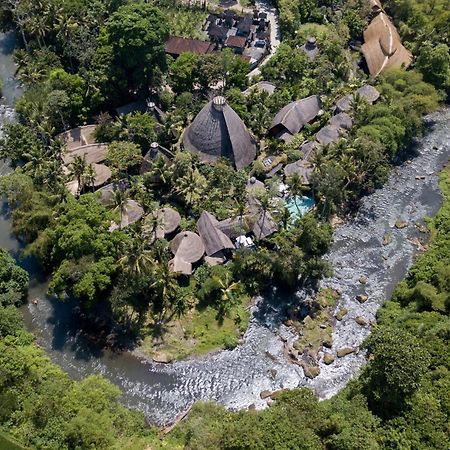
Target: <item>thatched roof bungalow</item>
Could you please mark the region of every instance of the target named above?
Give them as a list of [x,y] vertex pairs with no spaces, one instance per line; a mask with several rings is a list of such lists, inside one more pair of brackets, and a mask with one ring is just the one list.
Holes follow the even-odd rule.
[[214,46],[211,42],[195,39],[191,39],[180,37],[172,36],[165,42],[165,52],[175,58],[179,56],[184,53],[191,52],[200,55],[206,54],[211,52],[214,50]]
[[276,115],[272,122],[268,133],[283,140],[288,141],[308,123],[317,117],[321,109],[321,103],[317,94],[304,99],[290,103],[281,109]]
[[209,257],[215,255],[224,250],[233,249],[234,246],[229,237],[219,229],[219,222],[213,215],[206,211],[203,211],[197,223],[197,229],[205,248],[206,253]]
[[95,163],[99,163],[103,162],[106,158],[108,147],[106,144],[90,144],[78,147],[70,151],[65,153],[62,157],[63,161],[66,166],[70,165],[74,160],[76,156],[84,157],[87,164]]
[[57,135],[57,139],[58,138],[65,144],[68,151],[70,151],[82,146],[90,145],[95,143],[94,133],[98,125],[86,125],[84,126],[78,127],[64,132]]
[[253,85],[248,88],[244,91],[241,93],[245,96],[249,96],[252,92],[258,91],[265,92],[270,95],[274,93],[276,89],[276,85],[270,82],[266,81],[260,81]]
[[193,264],[199,261],[203,256],[205,252],[205,248],[204,244],[202,240],[196,233],[189,231],[184,231],[179,233],[178,233],[170,243],[171,250],[175,257],[185,262]]
[[149,151],[145,155],[142,162],[140,169],[140,174],[142,174],[150,172],[153,166],[154,162],[158,160],[158,158],[162,158],[164,161],[169,162],[175,155],[168,149],[162,146],[156,142],[153,142],[150,146]]
[[341,128],[335,125],[328,124],[321,129],[319,131],[316,135],[316,140],[322,145],[327,145],[335,142],[340,139],[342,133]]
[[[402,45],[400,37],[396,28],[382,9],[378,9],[376,15],[364,32],[364,43],[361,50],[365,58],[370,75],[376,77],[385,70],[391,68],[395,68],[408,67],[412,61],[412,54]],[[382,5],[373,5],[377,8]]]
[[306,185],[310,185],[310,177],[313,172],[313,166],[308,161],[304,160],[299,160],[295,162],[290,164],[289,164],[284,167],[284,173],[287,178],[289,178],[296,174],[300,176],[302,181],[302,184]]
[[353,120],[347,113],[343,112],[333,116],[330,120],[330,124],[339,128],[346,130],[350,130],[353,126]]
[[[111,170],[106,166],[102,164],[96,164],[92,164],[96,175],[93,185],[95,187],[99,187],[106,183],[110,179],[112,175]],[[74,195],[78,193],[79,187],[77,180],[74,180],[67,183],[66,182],[66,186],[70,193]]]
[[224,157],[229,159],[234,165],[238,169],[246,167],[253,161],[256,156],[256,144],[243,122],[233,109],[228,105],[224,97],[219,96],[210,101],[199,113],[183,134],[183,144],[185,148],[193,153],[198,154],[202,161],[210,163],[215,163],[219,158]]
[[[379,99],[380,95],[379,91],[374,87],[370,85],[364,85],[356,90],[355,94],[361,96],[367,103],[372,104],[376,102]],[[336,104],[336,113],[347,112],[351,110],[354,94],[348,94],[338,100]]]
[[172,272],[177,273],[179,273],[188,276],[192,274],[192,264],[185,261],[179,257],[175,256],[172,260],[169,261],[169,267]]
[[158,210],[156,214],[157,214],[157,222],[156,237],[161,238],[172,233],[176,231],[179,226],[181,222],[181,217],[179,213],[175,210],[171,208],[166,207]]
[[126,227],[135,223],[143,217],[144,211],[142,207],[135,200],[129,199],[125,203],[121,217],[121,221],[120,226],[118,224],[114,223],[110,226],[109,230],[113,231],[117,229],[122,229]]
[[261,210],[256,216],[254,225],[253,226],[252,231],[254,235],[257,240],[261,240],[266,238],[278,231],[279,228],[277,224],[274,220],[271,215],[268,211],[263,211]]
[[109,206],[113,205],[114,201],[114,195],[117,190],[124,191],[130,188],[130,183],[127,179],[123,179],[116,182],[111,183],[95,191],[96,193],[100,194],[100,202],[105,205]]

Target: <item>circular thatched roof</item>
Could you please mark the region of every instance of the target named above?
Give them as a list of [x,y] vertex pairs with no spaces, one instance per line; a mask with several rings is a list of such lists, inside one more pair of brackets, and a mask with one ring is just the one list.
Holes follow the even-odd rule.
[[93,165],[96,175],[94,186],[97,187],[102,185],[108,181],[111,178],[112,174],[110,169],[106,166],[102,164],[96,164],[94,163]]
[[66,153],[62,156],[64,164],[67,165],[71,164],[74,160],[77,155],[85,159],[87,163],[99,163],[105,160],[107,155],[108,147],[106,144],[91,144],[78,147]]
[[256,145],[243,122],[237,114],[226,102],[225,97],[214,97],[199,113],[191,124],[185,131],[183,137],[183,144],[185,148],[194,153],[198,154],[203,161],[213,163],[221,157],[228,158],[239,169],[245,167],[251,163],[256,155]]
[[176,257],[181,259],[186,262],[191,263],[195,263],[201,259],[205,252],[205,248],[203,243],[200,237],[196,233],[189,231],[184,231],[177,234],[171,242],[171,248],[172,252]]
[[164,232],[164,234],[169,234],[173,232],[177,229],[181,222],[181,217],[179,213],[175,210],[171,208],[165,208],[159,209],[158,214],[158,218],[160,222],[159,224],[161,228]]

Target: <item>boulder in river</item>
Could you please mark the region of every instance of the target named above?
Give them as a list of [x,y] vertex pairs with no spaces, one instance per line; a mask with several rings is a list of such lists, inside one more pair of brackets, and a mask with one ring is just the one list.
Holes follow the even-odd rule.
[[326,365],[330,365],[331,364],[335,361],[335,357],[332,353],[328,352],[326,352],[323,357],[323,361]]
[[402,229],[407,227],[408,225],[408,224],[405,220],[399,219],[395,222],[395,227],[398,229]]
[[389,245],[392,241],[392,235],[389,233],[385,233],[383,237],[383,246],[385,246]]
[[357,301],[362,304],[363,303],[364,303],[368,300],[368,296],[363,294],[359,294],[361,295],[357,295],[356,298]]
[[348,312],[349,311],[345,308],[341,308],[336,314],[336,316],[335,316],[338,321],[342,321],[345,316]]
[[271,395],[271,391],[267,390],[262,390],[260,394],[260,398],[264,400],[265,399],[269,398]]
[[368,280],[367,276],[362,275],[361,277],[360,275],[359,282],[362,284],[367,284]]
[[356,348],[349,347],[345,347],[340,349],[337,351],[337,356],[340,358],[344,357],[348,355],[356,352]]
[[316,377],[320,374],[320,370],[319,366],[312,365],[307,363],[303,360],[301,363],[305,376],[311,379],[315,378]]
[[355,318],[355,322],[359,325],[364,327],[368,325],[368,321],[362,316],[359,316]]

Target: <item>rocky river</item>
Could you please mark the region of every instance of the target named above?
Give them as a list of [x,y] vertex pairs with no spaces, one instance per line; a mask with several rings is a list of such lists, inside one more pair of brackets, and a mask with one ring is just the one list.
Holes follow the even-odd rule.
[[[260,392],[310,385],[321,397],[329,397],[343,387],[350,378],[356,375],[365,360],[358,348],[370,331],[370,326],[359,326],[354,319],[362,315],[368,323],[373,322],[377,310],[390,295],[396,283],[404,277],[417,251],[417,224],[422,224],[425,217],[437,213],[441,200],[438,187],[438,173],[450,157],[450,109],[446,108],[427,118],[428,132],[415,146],[411,160],[395,168],[387,185],[364,199],[357,217],[337,227],[333,246],[327,257],[335,271],[334,278],[324,281],[322,285],[333,287],[341,292],[340,308],[345,306],[349,313],[334,328],[332,353],[343,347],[351,347],[356,352],[339,359],[329,366],[321,365],[321,374],[312,380],[306,378],[299,366],[291,364],[284,356],[284,345],[279,335],[292,340],[289,330],[283,324],[284,312],[280,305],[289,301],[302,301],[305,294],[299,291],[294,299],[278,298],[275,292],[272,298],[261,299],[253,309],[251,322],[241,344],[233,350],[220,352],[203,357],[169,364],[152,363],[130,352],[114,353],[98,348],[86,341],[79,332],[73,310],[74,302],[63,302],[47,297],[45,280],[40,279],[32,260],[20,261],[31,273],[29,298],[38,302],[31,302],[22,309],[28,328],[35,334],[38,343],[50,357],[73,377],[78,379],[93,373],[100,373],[122,388],[124,404],[143,410],[151,421],[161,424],[170,422],[194,402],[200,400],[215,400],[233,409],[244,408],[254,405],[259,408],[266,405],[267,400],[261,399]],[[14,67],[4,39],[12,39],[4,34],[0,39],[0,76],[9,82],[4,84],[5,103],[10,106],[19,88],[11,79]],[[12,235],[7,215],[0,217],[0,246],[9,249],[16,257],[19,253],[20,245]],[[13,110],[3,106],[0,120],[10,118]],[[354,300],[357,294],[367,294],[368,299],[364,304]],[[7,172],[7,164],[0,164],[0,174]]]

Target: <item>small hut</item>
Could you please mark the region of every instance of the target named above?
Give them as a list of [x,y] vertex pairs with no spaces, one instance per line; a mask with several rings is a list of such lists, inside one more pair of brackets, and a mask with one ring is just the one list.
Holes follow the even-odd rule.
[[144,213],[143,208],[134,200],[130,199],[125,202],[121,216],[121,220],[120,225],[113,223],[108,230],[113,231],[117,229],[122,229],[130,225],[135,223],[143,217]]
[[322,145],[328,145],[335,142],[339,140],[341,136],[341,128],[335,125],[328,124],[321,129],[319,131],[316,135],[316,140]]
[[321,103],[319,98],[316,94],[301,100],[292,102],[287,105],[278,112],[272,122],[269,130],[269,134],[285,141],[288,141],[306,125],[318,116],[321,110]]
[[222,259],[224,250],[234,249],[234,246],[229,237],[219,229],[219,222],[213,215],[206,211],[203,211],[197,223],[197,229],[205,248],[206,254],[210,257],[216,256],[220,253],[219,257]]
[[[111,170],[106,166],[102,164],[96,164],[92,164],[96,175],[94,180],[93,187],[99,187],[106,183],[110,179],[112,175]],[[67,183],[66,182],[66,186],[70,193],[74,195],[79,192],[79,186],[77,180],[74,180]]]
[[164,238],[166,236],[176,231],[179,226],[181,222],[181,217],[179,213],[175,210],[171,208],[166,207],[158,210],[150,216],[149,215],[150,220],[155,222],[155,237],[158,239]]
[[258,91],[265,92],[270,95],[274,93],[276,89],[276,85],[267,81],[261,81],[251,86],[241,93],[246,97],[248,96],[253,92]]
[[[355,94],[359,95],[366,101],[370,104],[372,104],[376,102],[380,96],[379,90],[370,85],[364,85],[356,90]],[[347,112],[351,110],[353,98],[353,94],[348,94],[338,100],[336,104],[336,113]]]
[[233,109],[228,105],[224,97],[218,96],[208,103],[199,113],[183,134],[183,144],[185,148],[193,153],[198,154],[201,160],[205,162],[214,163],[220,158],[224,157],[230,160],[238,170],[247,166],[253,161],[256,156],[256,144],[243,122]]
[[130,188],[130,183],[127,179],[123,179],[116,182],[111,183],[99,189],[95,192],[100,194],[100,202],[105,205],[109,206],[113,205],[114,201],[114,195],[117,190],[124,191]]
[[353,126],[353,121],[351,117],[348,114],[343,112],[335,115],[331,118],[329,123],[334,126],[336,126],[341,129],[348,130],[350,130]]
[[179,273],[188,276],[192,274],[192,264],[187,262],[180,258],[176,256],[174,258],[169,261],[169,268],[172,272],[177,273]]
[[319,147],[321,145],[316,141],[307,141],[300,146],[300,151],[302,155],[302,159],[305,160],[309,160],[314,154]]
[[289,178],[296,174],[300,176],[302,181],[302,185],[310,185],[310,177],[313,172],[313,167],[308,161],[304,160],[299,160],[295,162],[287,165],[286,165],[284,169],[284,173],[287,178]]
[[140,174],[142,174],[150,172],[152,168],[154,163],[159,159],[157,158],[161,158],[165,161],[168,162],[175,156],[171,151],[156,142],[152,142],[150,146],[150,150],[146,154],[143,159],[140,169]]
[[195,233],[190,231],[184,231],[177,234],[171,242],[171,250],[175,257],[185,262],[193,264],[199,261],[203,256],[205,252],[205,248],[203,242],[199,236]]
[[252,231],[254,235],[257,240],[261,240],[266,238],[278,231],[279,227],[278,226],[268,211],[261,211],[256,215]]

